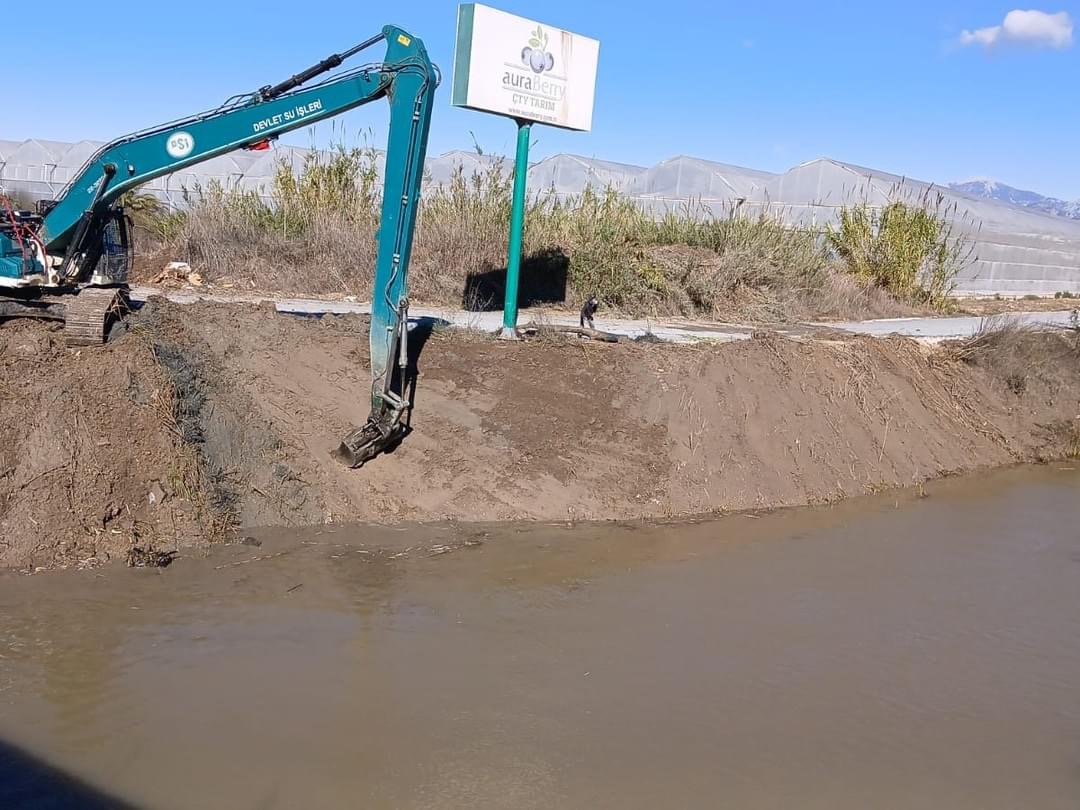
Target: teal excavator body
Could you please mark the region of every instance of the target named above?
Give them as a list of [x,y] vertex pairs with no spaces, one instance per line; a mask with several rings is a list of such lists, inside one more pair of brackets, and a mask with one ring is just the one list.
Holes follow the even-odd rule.
[[[109,317],[122,307],[131,250],[120,200],[124,194],[151,180],[237,149],[262,146],[287,132],[310,125],[378,99],[387,98],[391,110],[376,264],[371,301],[370,357],[372,378],[371,413],[367,424],[349,434],[335,454],[341,461],[356,467],[397,441],[405,430],[405,378],[408,352],[407,289],[408,269],[435,91],[440,77],[420,40],[396,26],[385,26],[378,35],[342,53],[335,54],[283,82],[229,99],[220,108],[126,136],[106,144],[86,163],[55,201],[43,201],[36,212],[16,211],[8,204],[0,205],[0,318],[24,315],[64,319],[70,345],[85,345],[104,341]],[[313,80],[382,40],[387,44],[384,61],[349,69],[313,84]]]

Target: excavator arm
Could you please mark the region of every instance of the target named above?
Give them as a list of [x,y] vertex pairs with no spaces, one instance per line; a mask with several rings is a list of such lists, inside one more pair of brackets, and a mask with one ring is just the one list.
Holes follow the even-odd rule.
[[[351,466],[358,466],[398,440],[405,430],[405,370],[407,362],[407,276],[435,90],[440,78],[421,41],[399,28],[386,25],[380,34],[342,53],[335,54],[283,82],[231,99],[217,109],[117,139],[103,147],[90,159],[38,221],[11,213],[8,241],[8,264],[0,264],[0,287],[16,292],[29,288],[61,290],[121,282],[101,273],[100,245],[122,195],[154,179],[240,148],[248,148],[378,99],[388,98],[391,110],[377,255],[371,303],[370,358],[372,386],[369,422],[349,434],[334,455]],[[313,85],[312,81],[380,41],[386,42],[385,60],[344,71]],[[75,300],[91,298],[94,289],[81,292]],[[68,303],[69,319],[76,308]]]
[[[126,192],[162,176],[242,148],[247,148],[387,96],[391,97],[391,119],[387,163],[393,165],[391,152],[408,148],[413,128],[421,128],[426,136],[434,90],[439,80],[421,41],[393,26],[386,26],[382,33],[343,53],[335,55],[277,85],[232,99],[217,109],[120,138],[102,147],[71,181],[45,216],[41,234],[48,252],[70,258],[69,246],[78,251],[79,226],[103,212]],[[388,44],[384,62],[365,65],[311,87],[301,86],[383,39]],[[400,192],[387,177],[386,192]],[[397,155],[404,163],[408,154]]]

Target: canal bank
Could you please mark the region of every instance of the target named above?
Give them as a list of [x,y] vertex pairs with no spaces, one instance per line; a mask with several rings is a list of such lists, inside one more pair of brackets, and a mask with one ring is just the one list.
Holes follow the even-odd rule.
[[1054,460],[1080,452],[1080,347],[1072,330],[1001,332],[962,346],[929,347],[912,340],[832,334],[794,339],[763,330],[728,344],[672,345],[635,340],[612,345],[551,336],[508,344],[475,331],[434,327],[413,330],[416,387],[411,432],[396,450],[355,471],[339,466],[329,455],[343,435],[368,416],[367,324],[359,317],[295,318],[264,308],[205,303],[182,306],[155,299],[138,314],[127,336],[98,350],[71,351],[41,324],[13,323],[0,327],[0,564],[24,570],[62,566],[93,568],[137,549],[198,555],[213,543],[236,540],[247,527],[371,522],[654,519],[831,502],[884,489],[917,486],[938,477],[1025,462]]

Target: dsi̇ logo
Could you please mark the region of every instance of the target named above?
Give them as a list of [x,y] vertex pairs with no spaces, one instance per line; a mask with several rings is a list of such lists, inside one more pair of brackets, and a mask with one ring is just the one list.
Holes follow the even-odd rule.
[[177,159],[181,159],[186,157],[191,154],[194,149],[195,143],[193,136],[189,133],[185,131],[178,131],[171,134],[168,138],[166,144],[166,150],[170,157]]
[[548,36],[539,24],[535,30],[531,32],[529,43],[521,52],[522,62],[537,74],[552,70],[554,66],[554,56],[547,50],[548,44]]

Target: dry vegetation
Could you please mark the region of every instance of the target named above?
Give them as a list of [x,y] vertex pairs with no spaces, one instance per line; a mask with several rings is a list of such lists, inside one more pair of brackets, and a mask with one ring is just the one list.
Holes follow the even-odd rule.
[[[531,196],[526,224],[522,303],[575,304],[595,294],[609,310],[632,315],[677,315],[781,321],[812,317],[883,317],[944,306],[952,278],[970,256],[970,249],[951,232],[950,211],[896,202],[879,214],[863,206],[844,212],[842,228],[825,236],[811,229],[789,226],[769,211],[753,215],[732,211],[720,216],[690,204],[657,219],[614,191],[588,190],[570,199],[543,192]],[[141,211],[136,218],[154,253],[151,268],[166,260],[188,261],[208,281],[291,293],[368,295],[372,279],[380,195],[373,151],[338,149],[330,158],[313,155],[298,174],[283,164],[266,195],[216,186],[194,190],[183,213]],[[410,278],[411,296],[419,301],[482,309],[501,305],[511,190],[511,174],[498,163],[482,174],[458,174],[426,195],[421,204]]]
[[1014,394],[1023,394],[1033,380],[1052,386],[1061,378],[1063,370],[1074,371],[1080,362],[1080,324],[1064,330],[1051,330],[1026,324],[1006,316],[995,316],[983,320],[980,330],[975,336],[954,346],[952,353],[955,358],[988,371],[1007,386]]
[[[950,352],[953,358],[984,370],[1017,397],[1022,397],[1035,388],[1053,401],[1080,372],[1080,314],[1074,310],[1071,326],[1065,329],[1053,330],[1029,326],[1007,316],[997,316],[985,319],[978,334],[953,346]],[[1053,435],[1070,458],[1080,458],[1080,413],[1075,418],[1058,420],[1046,425],[1047,432]]]

